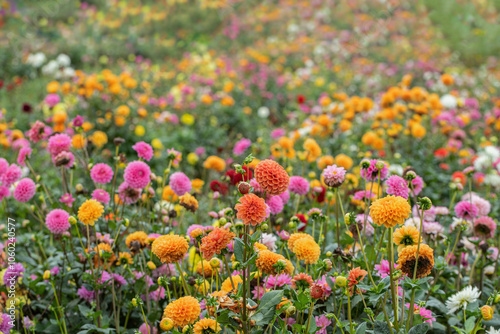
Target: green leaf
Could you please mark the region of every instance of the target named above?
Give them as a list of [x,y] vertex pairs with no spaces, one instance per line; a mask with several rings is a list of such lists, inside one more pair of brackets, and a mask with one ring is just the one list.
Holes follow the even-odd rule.
[[465,325],[465,329],[467,333],[470,333],[473,329],[475,324],[476,318],[474,317],[470,317],[466,320]]
[[427,323],[422,323],[412,327],[408,332],[408,334],[423,334],[427,333],[430,328],[430,325]]
[[243,257],[244,249],[244,245],[243,241],[239,238],[234,238],[234,253],[235,257],[238,262],[243,263],[244,261]]
[[375,321],[373,332],[379,334],[390,334],[391,332],[389,327],[387,323],[385,322],[379,321]]
[[356,330],[355,334],[365,334],[367,325],[365,321],[364,323],[360,324]]
[[262,314],[262,318],[256,324],[259,325],[268,324],[273,318],[276,313],[275,310],[277,305],[281,302],[283,295],[283,290],[276,290],[265,293],[261,299],[259,307],[257,311]]

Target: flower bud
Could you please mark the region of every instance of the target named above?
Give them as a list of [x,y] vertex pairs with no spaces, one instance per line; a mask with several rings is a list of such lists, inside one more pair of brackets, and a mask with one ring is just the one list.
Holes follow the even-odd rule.
[[48,270],[46,270],[43,275],[43,278],[44,280],[48,280],[51,276],[51,272]]
[[268,224],[263,224],[261,225],[261,229],[264,233],[265,232],[267,231],[269,227]]
[[383,169],[385,166],[385,162],[380,160],[376,162],[375,167],[379,170]]
[[174,325],[173,321],[169,318],[163,318],[160,323],[160,328],[164,331],[168,331],[172,329],[173,329]]
[[138,306],[138,302],[136,298],[133,298],[131,302],[134,307],[137,307]]
[[290,306],[286,309],[286,312],[287,316],[293,316],[291,315],[295,314],[296,310],[296,307],[292,305]]
[[481,310],[481,313],[483,320],[488,321],[492,319],[493,317],[493,311],[492,307],[488,305],[484,305],[480,310]]
[[212,258],[210,261],[210,266],[211,264],[212,268],[219,268],[220,266],[220,260],[216,258]]
[[73,216],[70,216],[68,220],[71,225],[75,225],[77,223],[77,219]]
[[150,270],[152,270],[156,269],[156,265],[151,261],[149,261],[148,260],[147,265]]
[[347,284],[347,278],[346,278],[343,276],[337,276],[335,280],[335,282],[337,285],[337,286],[341,287],[345,287]]
[[249,193],[250,189],[250,185],[246,182],[240,182],[238,186],[238,191],[242,194],[244,195]]
[[333,252],[330,251],[326,252],[326,256],[329,257],[333,256],[332,255],[332,253]]
[[75,188],[77,192],[81,192],[83,189],[83,185],[81,184],[77,184],[75,187]]

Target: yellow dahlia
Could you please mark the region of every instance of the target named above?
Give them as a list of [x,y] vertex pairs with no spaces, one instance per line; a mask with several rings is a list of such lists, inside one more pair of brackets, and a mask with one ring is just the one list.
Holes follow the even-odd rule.
[[403,226],[400,228],[396,229],[393,235],[393,240],[396,245],[398,245],[398,252],[401,252],[402,249],[408,246],[416,245],[418,244],[419,232],[417,228],[413,226]]
[[81,205],[78,211],[78,218],[83,224],[93,226],[98,219],[100,218],[104,211],[103,205],[97,201],[93,199],[88,199]]
[[[420,248],[418,252],[418,261],[416,274],[416,278],[422,278],[428,276],[431,272],[434,266],[434,257],[432,248],[425,244],[420,244]],[[401,270],[404,274],[411,278],[413,278],[416,261],[416,257],[418,245],[412,245],[404,248],[399,254],[398,265],[397,269]]]
[[294,250],[295,242],[300,239],[305,238],[312,240],[314,240],[314,238],[310,235],[306,233],[295,233],[291,234],[288,240],[288,247],[290,250],[290,251],[294,252]]
[[294,251],[293,251],[296,255],[299,261],[303,260],[307,264],[315,264],[318,260],[320,256],[321,250],[318,244],[314,240],[307,238],[301,238],[295,242],[294,247]]
[[220,326],[216,321],[216,320],[208,318],[205,318],[200,320],[194,324],[193,329],[194,334],[200,334],[217,333],[221,331],[221,327]]

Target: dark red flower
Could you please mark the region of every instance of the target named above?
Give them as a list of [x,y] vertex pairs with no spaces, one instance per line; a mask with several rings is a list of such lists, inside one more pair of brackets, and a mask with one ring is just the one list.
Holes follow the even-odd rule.
[[213,180],[210,184],[210,189],[215,192],[216,191],[220,193],[222,195],[226,195],[228,191],[228,186],[225,184],[217,180]]
[[253,176],[252,169],[248,169],[248,167],[246,166],[241,167],[246,171],[245,175],[238,173],[234,170],[230,170],[226,172],[226,176],[228,176],[230,180],[231,185],[236,185],[240,183],[238,182],[245,181],[251,180]]
[[297,98],[297,103],[302,104],[305,102],[305,97],[302,95],[298,95]]

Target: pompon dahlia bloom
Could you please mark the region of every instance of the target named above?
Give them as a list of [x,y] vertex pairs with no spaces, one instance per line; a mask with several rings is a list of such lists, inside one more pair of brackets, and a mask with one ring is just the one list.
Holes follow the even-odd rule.
[[98,163],[92,167],[90,173],[90,175],[92,179],[95,183],[103,184],[107,184],[108,183],[112,180],[114,173],[112,168],[108,165],[104,163]]
[[136,188],[141,188],[141,189],[145,187],[149,184],[151,171],[149,166],[145,162],[139,161],[134,161],[129,163],[125,169],[124,174],[124,179],[131,187]]
[[279,254],[272,252],[268,250],[260,250],[257,258],[255,262],[258,269],[266,274],[270,275],[281,274],[276,272],[276,267],[272,267],[279,261],[284,261],[287,265],[284,272],[290,275],[292,274],[294,269],[289,260],[288,260],[283,256]]
[[192,185],[190,180],[184,173],[180,172],[174,172],[170,177],[170,179],[169,184],[171,188],[177,196],[181,196],[185,194],[190,192],[192,188]]
[[51,233],[56,234],[60,234],[66,231],[70,228],[69,217],[70,217],[69,213],[64,210],[60,209],[55,209],[47,214],[45,222],[47,227]]
[[386,192],[390,195],[398,196],[403,198],[408,199],[409,193],[408,182],[401,177],[396,175],[393,175],[388,178],[386,182],[387,188]]
[[[421,243],[420,248],[418,252],[418,263],[416,273],[416,278],[422,278],[428,276],[431,272],[434,266],[434,260],[433,249],[426,244]],[[404,248],[399,254],[398,264],[398,268],[404,274],[411,278],[413,278],[416,261],[416,257],[417,253],[418,245],[412,245]]]
[[495,222],[491,217],[487,216],[483,216],[478,218],[474,221],[474,231],[477,236],[485,238],[493,238],[497,227]]
[[306,233],[302,233],[298,232],[300,233],[294,233],[289,236],[288,243],[288,247],[292,253],[293,252],[294,252],[295,243],[299,240],[304,238],[309,239],[314,241],[314,238],[310,235]]
[[216,254],[220,254],[225,249],[235,236],[235,234],[231,232],[227,229],[215,227],[208,235],[202,238],[200,250],[203,254],[203,258],[208,261]]
[[32,149],[28,146],[24,147],[22,147],[19,152],[18,158],[17,159],[17,163],[22,166],[24,166],[26,165],[25,160],[30,157],[32,153]]
[[288,188],[289,191],[296,194],[301,195],[305,195],[308,193],[310,186],[308,181],[304,178],[300,176],[293,176],[291,177],[290,178],[290,182]]
[[461,201],[456,204],[456,205],[454,210],[457,217],[465,219],[470,220],[477,216],[479,211],[476,205],[475,205],[469,201]]
[[84,224],[93,226],[97,220],[101,217],[104,211],[103,205],[97,201],[93,199],[88,199],[81,205],[78,211],[78,219]]
[[92,195],[92,199],[94,199],[103,204],[108,204],[110,200],[110,194],[104,190],[102,189],[97,189],[93,191],[91,195]]
[[50,135],[51,131],[50,127],[47,127],[44,123],[40,121],[36,121],[29,131],[28,131],[27,135],[32,142],[36,143],[43,139],[47,138],[48,135]]
[[6,169],[2,175],[0,177],[0,182],[1,180],[3,186],[8,187],[9,187],[18,180],[22,175],[22,171],[20,167],[15,164],[13,164],[6,168]]
[[287,190],[289,185],[290,179],[287,173],[281,165],[276,162],[272,160],[267,159],[258,163],[255,169],[255,176],[256,180],[262,188],[266,193],[268,195],[279,195]]
[[15,189],[13,193],[13,197],[18,201],[24,203],[29,201],[35,195],[36,191],[36,185],[34,181],[29,178],[22,178],[24,179],[20,180]]
[[193,329],[194,334],[216,333],[218,333],[222,330],[220,326],[215,319],[205,318],[201,319],[194,324]]
[[[374,181],[378,180],[379,174],[380,171],[380,177],[381,181],[386,179],[388,175],[389,171],[389,169],[387,163],[381,160],[373,159],[369,161],[369,167],[365,169],[366,168],[361,168],[360,173],[361,177],[365,179],[367,181]],[[379,161],[383,164],[383,168],[379,170],[376,165]]]
[[271,197],[267,198],[266,203],[267,204],[271,214],[275,215],[280,213],[283,211],[284,205],[282,199],[279,197],[281,196],[269,196]]
[[372,218],[374,223],[380,226],[383,225],[388,228],[394,227],[399,224],[403,224],[408,217],[411,211],[411,208],[407,201],[404,198],[390,195],[386,197],[378,199],[373,202],[370,207],[370,215]]
[[164,263],[174,263],[182,259],[185,255],[188,250],[189,246],[187,240],[181,236],[175,235],[165,235],[160,237],[156,238],[152,245],[152,252]]
[[196,212],[199,206],[197,199],[189,193],[185,193],[185,194],[179,197],[179,204],[185,208],[187,210],[192,212]]
[[60,153],[64,151],[69,151],[71,147],[71,142],[72,144],[71,138],[67,135],[63,133],[59,133],[50,137],[48,141],[48,151],[50,152],[51,156],[56,156]]
[[137,153],[139,158],[145,159],[146,161],[150,161],[154,154],[153,148],[148,144],[143,141],[141,141],[132,146],[132,147]]
[[335,188],[339,187],[343,183],[345,179],[346,171],[343,167],[339,167],[336,165],[329,165],[331,166],[327,166],[322,172],[322,175],[324,179],[324,183],[329,187]]
[[199,319],[200,314],[201,310],[200,304],[197,299],[191,296],[186,296],[178,299],[168,304],[164,310],[163,314],[163,318],[167,318],[171,319],[176,327],[183,327],[194,322]]
[[2,185],[0,187],[0,201],[1,201],[5,198],[10,196],[11,194],[9,188]]
[[122,201],[127,205],[136,203],[139,199],[142,191],[142,189],[134,188],[130,186],[127,182],[123,182],[118,188],[118,195],[121,201]]
[[321,250],[319,246],[313,239],[307,238],[300,238],[299,240],[295,241],[294,246],[294,250],[293,251],[296,255],[299,261],[303,260],[307,264],[315,264],[318,260],[321,254]]
[[243,220],[244,224],[248,225],[250,224],[254,226],[260,224],[265,221],[268,216],[268,207],[264,200],[252,193],[248,193],[239,199],[239,203],[236,204],[235,208],[237,211],[237,218]]
[[395,230],[393,236],[393,240],[396,245],[398,245],[398,250],[399,252],[404,248],[408,246],[418,245],[419,234],[419,230],[415,227],[410,225],[411,226],[403,226]]

